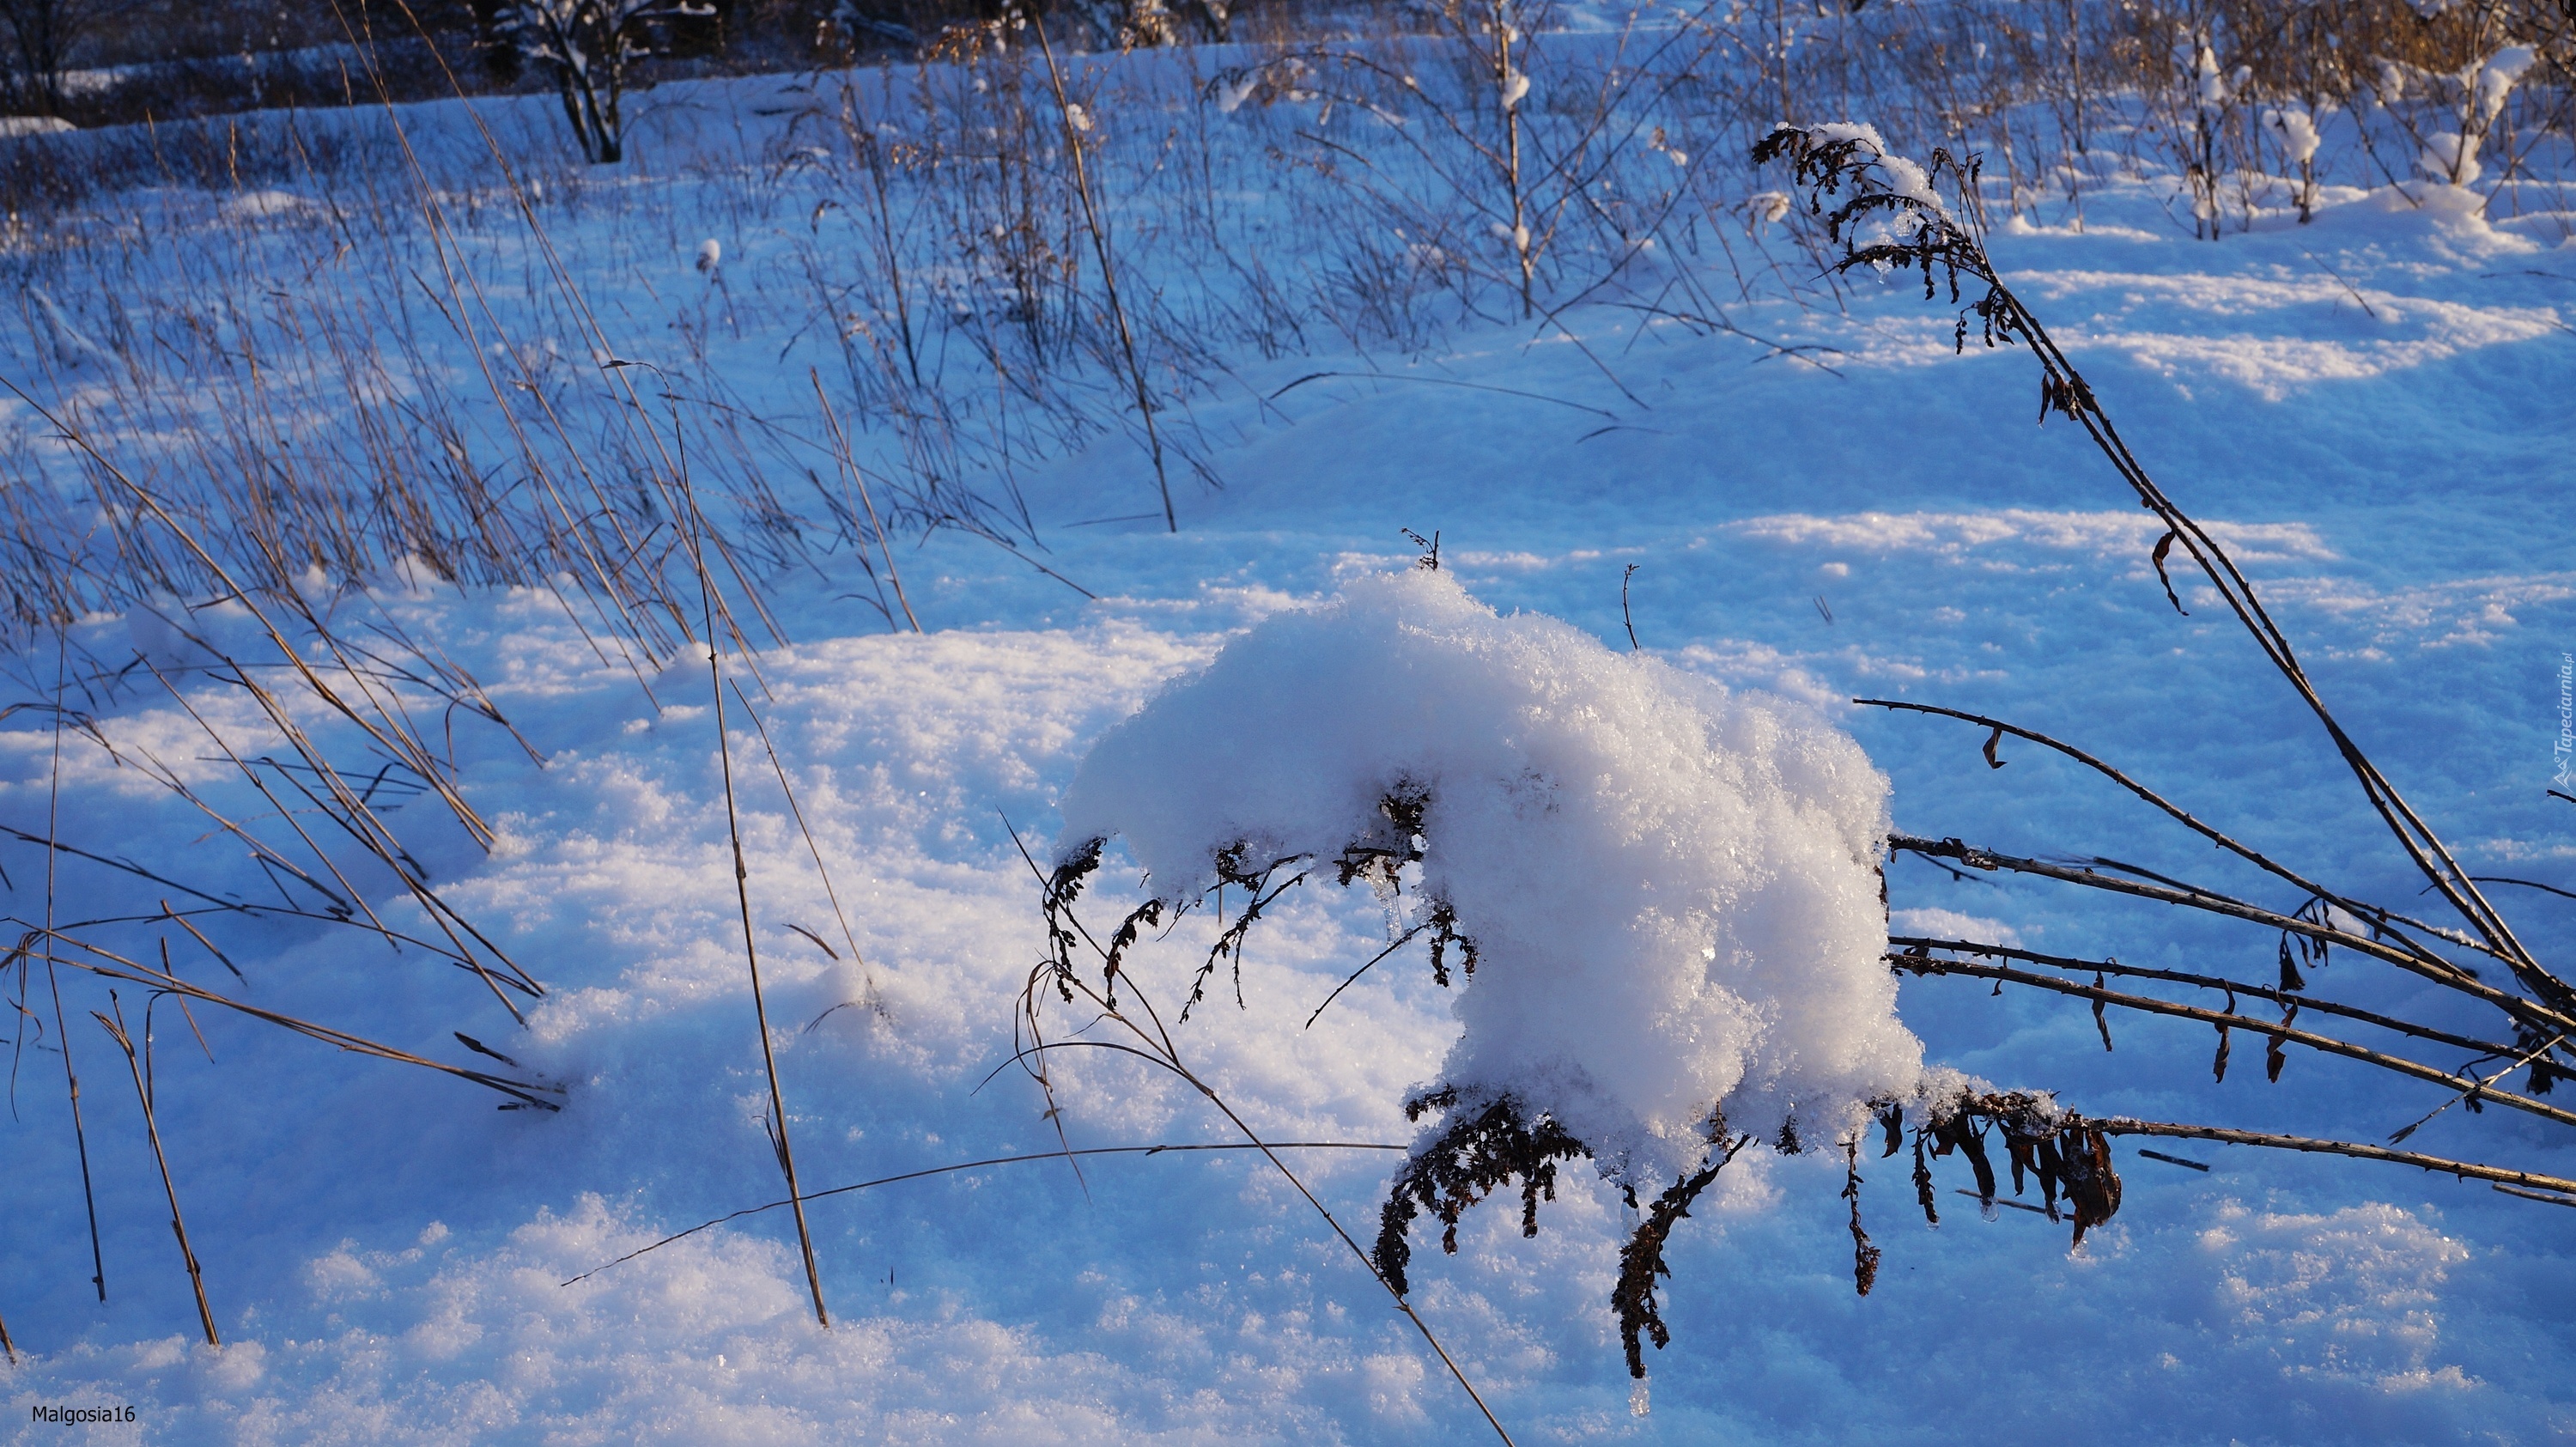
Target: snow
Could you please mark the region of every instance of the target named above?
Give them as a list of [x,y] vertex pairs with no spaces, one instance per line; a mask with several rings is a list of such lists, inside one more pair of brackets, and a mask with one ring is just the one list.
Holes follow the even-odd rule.
[[2313,118],[2306,110],[2296,107],[2280,107],[2265,110],[2265,125],[2279,132],[2285,160],[2294,165],[2312,160],[2318,149],[2321,139]]
[[1947,215],[1947,208],[1922,165],[1908,156],[1891,152],[1876,126],[1865,123],[1831,122],[1807,128],[1817,143],[1858,142],[1864,149],[1863,154],[1872,158],[1888,191],[1924,206],[1937,215]]
[[[1853,768],[1830,818],[1849,829],[1883,776],[1898,827],[2033,852],[2086,852],[2259,891],[2066,762],[1950,722],[1891,719],[1844,701],[1890,695],[1997,714],[2070,740],[2343,888],[2402,902],[2417,888],[2301,710],[2188,577],[2177,616],[2147,563],[2156,532],[2063,419],[2035,428],[2026,356],[1951,353],[1951,317],[1904,277],[1803,306],[1668,245],[1654,278],[1722,278],[1734,335],[1622,293],[1537,326],[1450,316],[1404,346],[1316,327],[1278,356],[1210,331],[1242,385],[1189,399],[1221,490],[1176,484],[1181,531],[1129,520],[1154,494],[1140,441],[1105,430],[1021,458],[1018,479],[1055,568],[1097,601],[954,529],[892,547],[925,633],[889,630],[846,554],[782,576],[773,599],[792,642],[742,674],[851,921],[855,960],[757,735],[736,711],[730,743],[777,1055],[808,1189],[1053,1148],[1230,1140],[1195,1091],[1113,1061],[1062,1057],[1057,1120],[1009,1061],[1012,1001],[1042,947],[1037,886],[1016,847],[1073,832],[1084,779],[1222,668],[1362,604],[1448,620],[1408,645],[1473,697],[1525,701],[1539,674],[1478,673],[1467,639],[1596,683],[1622,727],[1773,729]],[[76,1429],[96,1442],[1490,1441],[1383,1292],[1266,1164],[1220,1151],[982,1167],[813,1202],[831,1329],[814,1326],[785,1212],[746,1217],[565,1286],[653,1239],[777,1197],[703,657],[649,680],[601,663],[545,587],[447,586],[424,566],[337,601],[469,666],[547,762],[460,714],[459,773],[501,838],[486,856],[417,802],[394,814],[450,900],[549,985],[522,1032],[468,976],[304,920],[200,919],[248,983],[169,932],[186,977],[451,1061],[463,1029],[567,1087],[562,1115],[493,1111],[476,1090],[197,1008],[211,1062],[165,1000],[157,1024],[159,1126],[226,1345],[202,1347],[133,1095],[81,1018],[106,992],[64,971],[110,1296],[95,1300],[79,1166],[50,1033],[18,1059],[0,1177],[0,1308],[20,1357],[0,1370],[0,1442],[65,1441],[29,1409],[134,1404],[138,1425]],[[1633,1397],[1605,1304],[1633,1218],[1615,1188],[1570,1173],[1529,1240],[1506,1204],[1467,1215],[1457,1256],[1419,1256],[1413,1300],[1522,1441],[2032,1443],[2104,1428],[2140,1442],[2553,1442],[2576,1429],[2576,1261],[2554,1209],[2416,1172],[2207,1147],[2205,1175],[2123,1149],[2124,1209],[2070,1254],[2064,1229],[2008,1208],[1982,1220],[1942,1162],[1940,1227],[1913,1212],[1902,1161],[1861,1160],[1880,1284],[1854,1299],[1839,1158],[1747,1150],[1675,1233],[1651,1398]],[[2568,202],[2544,185],[2322,187],[2310,226],[2279,191],[2216,244],[2193,239],[2174,176],[2149,172],[1996,226],[1994,257],[2083,368],[2146,466],[2238,553],[2340,716],[2477,871],[2570,885],[2561,670],[2576,633]],[[735,410],[802,421],[843,340],[813,318],[815,275],[860,236],[733,126],[782,94],[745,82],[663,89],[625,175],[566,165],[551,96],[486,108],[622,355],[728,385]],[[1175,1033],[1204,1078],[1268,1138],[1404,1144],[1407,1090],[1580,1039],[1576,1020],[1507,1017],[1501,953],[1443,991],[1414,943],[1302,1023],[1389,935],[1375,897],[1310,882],[1262,923],[1243,979]],[[45,260],[0,340],[10,373],[99,402],[137,357],[238,349],[269,286],[309,307],[437,263],[329,212],[162,191],[124,196],[73,261]],[[1844,976],[1884,1047],[2112,1112],[2372,1139],[2438,1103],[2439,1092],[2296,1052],[2277,1086],[2241,1067],[2212,1083],[2207,1028],[2116,1016],[2108,1055],[2081,1005],[1964,985]],[[1897,924],[2169,968],[2265,969],[2271,936],[1898,863],[1887,881]],[[60,757],[65,839],[245,901],[276,889],[201,813],[71,734]],[[487,196],[449,241],[558,403],[589,385],[509,206]],[[236,818],[267,813],[160,685],[77,680],[128,759],[156,758]],[[1199,734],[1136,766],[1199,769],[1192,787],[1115,791],[1122,847],[1197,870],[1239,782]],[[1876,1077],[1790,1050],[1787,1017],[1741,1041],[1739,1095],[1852,1099]],[[2566,1147],[2491,1112],[2449,1111],[2409,1145],[2576,1175]],[[54,793],[49,715],[0,720],[0,823],[41,833]],[[1225,115],[1227,207],[1246,225],[1287,226],[1259,106]],[[1680,820],[1791,801],[1674,757],[1641,805]],[[1395,1154],[1310,1150],[1291,1163],[1345,1223],[1369,1219]],[[1369,781],[1351,762],[1266,779],[1270,808],[1337,850],[1355,804],[1283,780]],[[1684,1120],[1726,1077],[1608,1062],[1644,1123]],[[67,913],[153,915],[160,888],[97,862],[62,860]],[[187,640],[139,611],[73,630],[97,654],[203,668]],[[282,747],[236,688],[173,673],[209,722],[248,749]],[[1169,997],[1215,936],[1202,911],[1136,961]],[[2576,944],[2565,902],[2524,890],[2498,901],[2546,958]],[[2324,983],[2367,1007],[2435,1009],[2407,981],[2338,959]],[[1276,760],[1289,717],[1357,725],[1336,694],[1231,717]],[[403,108],[432,165],[479,147],[458,106]],[[43,849],[2,838],[8,914],[42,916]],[[1522,897],[1456,902],[1470,932],[1572,890],[1525,860]],[[458,397],[483,384],[424,302],[422,345]],[[1513,739],[1488,726],[1477,807],[1503,810]],[[6,446],[81,483],[14,399]],[[685,271],[715,237],[738,336]],[[514,454],[491,408],[458,430],[477,467]],[[258,641],[236,614],[164,610],[228,650]],[[1620,940],[1609,899],[1569,904],[1580,941]],[[1446,530],[1440,576],[1412,572],[1405,528]],[[900,466],[892,432],[851,421],[862,463]],[[1718,886],[1705,859],[1610,874]],[[379,877],[366,897],[402,929],[423,916]],[[51,698],[53,658],[36,656],[10,699]],[[1759,847],[1824,851],[1822,823]],[[1751,965],[1734,998],[1783,998]]]
[[1476,954],[1455,1006],[1462,1028],[1439,1072],[1461,1118],[1498,1099],[1552,1118],[1592,1148],[1605,1176],[1650,1195],[1703,1164],[1713,1120],[1770,1138],[1794,1115],[1820,1137],[1855,1129],[1869,1100],[1911,1097],[1919,1081],[1921,1046],[1895,1019],[1876,860],[1887,829],[1884,780],[1849,738],[1799,709],[1744,695],[1540,616],[1497,617],[1437,569],[1355,578],[1322,607],[1273,616],[1106,735],[1085,759],[1062,803],[1064,855],[1117,836],[1165,906],[1186,906],[1218,884],[1215,860],[1236,851],[1257,866],[1302,857],[1324,871],[1351,846],[1389,847],[1387,801],[1419,801],[1424,843],[1418,878],[1381,877],[1391,939],[1447,911]]

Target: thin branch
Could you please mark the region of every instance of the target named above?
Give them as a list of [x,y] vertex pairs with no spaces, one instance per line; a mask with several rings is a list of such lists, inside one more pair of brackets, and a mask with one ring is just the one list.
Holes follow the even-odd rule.
[[2261,869],[2310,894],[2360,915],[2369,907],[2354,904],[2210,826],[2105,761],[2081,749],[2041,733],[1991,717],[1935,705],[1883,699],[1858,698],[1851,701],[1857,705],[1946,717],[1964,721],[2047,747],[2099,773],[2194,832]]

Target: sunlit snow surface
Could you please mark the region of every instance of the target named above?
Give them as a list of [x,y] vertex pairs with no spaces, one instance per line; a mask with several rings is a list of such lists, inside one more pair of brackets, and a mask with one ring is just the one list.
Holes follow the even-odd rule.
[[[0,1306],[23,1357],[0,1377],[0,1441],[199,1442],[1472,1442],[1491,1435],[1357,1263],[1266,1165],[1206,1154],[1015,1165],[841,1195],[811,1208],[834,1327],[817,1330],[783,1212],[710,1231],[570,1288],[557,1284],[663,1234],[776,1195],[703,673],[674,670],[660,710],[584,650],[549,597],[422,592],[387,604],[475,669],[549,764],[460,725],[470,791],[503,834],[493,855],[425,842],[454,902],[550,987],[524,1033],[423,961],[338,935],[236,936],[248,994],[442,1057],[462,1027],[570,1086],[561,1116],[493,1112],[479,1092],[198,1011],[214,1065],[162,1007],[158,1109],[225,1348],[203,1349],[135,1109],[102,1036],[75,1029],[111,1301],[97,1305],[57,1054],[19,1060],[0,1182]],[[1025,480],[1053,565],[1098,603],[953,533],[900,558],[928,636],[891,635],[811,576],[776,585],[794,646],[762,655],[754,690],[866,956],[836,963],[786,925],[839,933],[755,738],[735,734],[754,905],[802,1172],[810,1188],[1054,1145],[1042,1098],[1008,1060],[1013,996],[1041,950],[1036,887],[1008,829],[1037,845],[1092,742],[1247,625],[1413,559],[1398,529],[1442,530],[1442,564],[1486,603],[1547,613],[1623,648],[1622,571],[1638,642],[1673,665],[1827,709],[1892,780],[1897,827],[2033,853],[2104,853],[2292,906],[2073,767],[2007,744],[1990,770],[1968,726],[1848,708],[1851,696],[1900,696],[2006,716],[2109,757],[2213,821],[2351,891],[2405,905],[2416,891],[2314,727],[2207,593],[2180,577],[2177,617],[2147,562],[2156,531],[2071,427],[2034,428],[2036,377],[2019,354],[1951,356],[1949,315],[1903,277],[1835,312],[1748,306],[1747,329],[1820,349],[1794,358],[1609,306],[1567,314],[1572,331],[1468,330],[1424,356],[1241,358],[1247,392],[1197,403],[1225,491],[1183,490],[1178,537],[1147,524],[1067,525],[1154,506],[1140,456],[1110,442]],[[2558,1441],[2576,1432],[2576,1279],[2558,1210],[2408,1171],[2205,1147],[2206,1176],[2122,1153],[2126,1205],[2073,1256],[2062,1227],[1943,1193],[1937,1230],[1914,1211],[1900,1160],[1870,1166],[1863,1210],[1886,1257],[1874,1295],[1854,1299],[1838,1157],[1746,1153],[1676,1236],[1649,1415],[1635,1415],[1606,1303],[1630,1212],[1578,1166],[1527,1241],[1508,1202],[1469,1215],[1456,1256],[1417,1255],[1414,1302],[1522,1442]],[[2547,234],[2347,193],[2315,221],[2195,243],[2145,186],[2088,198],[2087,224],[2002,229],[1995,256],[2080,362],[2147,468],[2239,550],[2328,700],[2474,870],[2576,885],[2576,808],[2548,799],[2561,655],[2576,646],[2575,260]],[[1459,1028],[1416,952],[1389,959],[1305,1030],[1313,1006],[1385,941],[1367,892],[1305,888],[1254,933],[1242,982],[1176,1033],[1181,1051],[1255,1128],[1281,1139],[1404,1141],[1403,1091],[1434,1077]],[[2246,1044],[2218,1086],[2203,1026],[2115,1016],[2109,1056],[2080,1005],[1941,980],[1906,982],[1897,1008],[1932,1060],[2110,1112],[2376,1139],[2439,1099],[2302,1052],[2267,1086]],[[1892,868],[1899,920],[2074,954],[2263,975],[2273,938],[2054,889]],[[155,785],[66,751],[64,837],[232,888],[258,883]],[[1189,1088],[1111,1060],[1062,1057],[1052,1075],[1075,1145],[1227,1140],[1224,1122]],[[2576,1158],[2521,1121],[2452,1110],[2410,1144],[2576,1175]],[[41,832],[54,739],[22,714],[0,731],[0,817]],[[1371,1227],[1388,1156],[1305,1152],[1292,1162],[1346,1224]],[[145,699],[106,726],[188,769],[208,750],[185,715]],[[2569,959],[2576,906],[2521,890],[2498,900],[2545,958]],[[2359,961],[2337,960],[2320,989],[2474,1022]],[[1203,955],[1214,925],[1198,917],[1131,966],[1168,997]],[[136,1427],[30,1426],[30,1406],[127,1404]],[[42,851],[0,846],[15,914],[42,909]],[[762,381],[771,342],[740,344],[735,384],[792,397],[803,374]],[[1139,900],[1133,864],[1112,850],[1097,918]],[[696,219],[674,228],[662,292],[693,283]],[[765,241],[722,234],[728,285],[752,286]],[[67,863],[59,887],[87,906],[133,892]],[[1313,382],[1266,406],[1254,399],[1311,372],[1375,370],[1399,380]],[[636,349],[670,344],[634,291]],[[1439,385],[1465,379],[1612,413]],[[104,999],[66,979],[72,1018]]]

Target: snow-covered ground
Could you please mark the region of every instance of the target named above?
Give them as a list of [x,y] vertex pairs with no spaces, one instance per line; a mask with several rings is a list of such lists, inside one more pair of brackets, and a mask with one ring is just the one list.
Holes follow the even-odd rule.
[[[1728,315],[1773,346],[1603,300],[1544,324],[1453,321],[1425,346],[1234,353],[1188,419],[1218,491],[1181,478],[1166,533],[1140,449],[1119,432],[1021,464],[1016,478],[1057,579],[954,529],[895,552],[922,633],[888,630],[844,555],[767,584],[788,643],[732,665],[776,749],[862,957],[849,949],[759,737],[727,699],[752,911],[800,1174],[808,1190],[1056,1148],[1239,1140],[1186,1084],[1114,1061],[1059,1057],[1048,1102],[1010,1062],[1017,992],[1046,945],[1025,844],[1046,864],[1061,796],[1101,735],[1257,621],[1414,562],[1417,529],[1469,593],[1824,714],[1889,776],[1897,828],[2035,854],[2107,854],[2293,907],[2097,778],[2010,742],[1990,770],[1970,726],[1849,707],[1885,695],[1999,715],[2081,745],[2315,876],[2403,907],[2418,889],[2307,715],[2206,592],[2182,577],[2177,617],[2148,562],[2158,531],[2072,426],[2038,427],[2030,359],[1951,347],[1951,314],[1906,277],[1850,288],[1848,308],[1755,295]],[[1,1442],[1445,1441],[1492,1435],[1385,1295],[1277,1171],[1242,1152],[1097,1156],[924,1176],[810,1204],[831,1329],[816,1327],[786,1213],[746,1217],[567,1286],[627,1250],[778,1195],[703,655],[643,687],[592,652],[549,591],[408,586],[389,578],[368,603],[472,670],[545,764],[471,718],[454,725],[466,792],[500,834],[487,857],[415,799],[399,817],[448,900],[548,988],[520,1031],[472,978],[368,937],[275,919],[200,921],[245,979],[170,931],[188,978],[447,1061],[461,1029],[566,1088],[562,1113],[498,1112],[469,1084],[349,1055],[210,1008],[157,1008],[158,1123],[224,1346],[205,1348],[123,1061],[83,1017],[106,991],[62,972],[108,1295],[100,1305],[46,971],[10,976],[41,1028],[16,1058],[0,1188],[0,1308],[20,1357],[0,1373]],[[1416,1253],[1413,1302],[1518,1441],[2547,1442],[2576,1434],[2576,1264],[2558,1208],[2385,1166],[2192,1145],[2204,1175],[2119,1146],[2125,1205],[2081,1246],[2027,1211],[1983,1219],[1946,1161],[1938,1228],[1914,1210],[1903,1159],[1862,1163],[1879,1283],[1854,1297],[1839,1153],[1746,1151],[1676,1235],[1649,1393],[1632,1394],[1607,1304],[1631,1210],[1577,1162],[1527,1240],[1508,1199],[1467,1215],[1456,1256]],[[2080,363],[2148,469],[2233,545],[2343,720],[2476,871],[2576,886],[2576,808],[2559,801],[2562,664],[2576,644],[2576,261],[2556,213],[2490,222],[2439,189],[2332,191],[2311,226],[2276,212],[2212,245],[2173,220],[2173,180],[2148,176],[1996,230],[1993,255]],[[1378,903],[1320,880],[1282,898],[1250,939],[1239,1010],[1222,988],[1175,1034],[1182,1056],[1267,1138],[1404,1144],[1403,1094],[1436,1076],[1461,1026],[1414,944],[1306,1018],[1388,935]],[[2266,1085],[2253,1035],[2214,1084],[2205,1026],[2114,1015],[2111,1055],[2078,1002],[1909,978],[1896,1007],[1930,1059],[2087,1110],[2377,1140],[2441,1096],[2303,1051]],[[601,181],[545,215],[628,358],[704,367],[781,414],[811,383],[759,298],[794,292],[807,201],[748,160],[714,86],[678,113],[753,220],[633,212]],[[72,738],[26,712],[0,725],[0,822],[245,899],[271,885],[184,800]],[[2275,936],[2066,890],[1893,865],[1895,923],[2093,957],[2264,977]],[[102,700],[103,732],[217,789],[228,766],[168,694],[138,687]],[[2575,1175],[2576,1156],[2527,1120],[2451,1110],[2409,1147]],[[1355,1234],[1373,1225],[1392,1153],[1312,1148],[1289,1162]],[[55,906],[66,917],[152,912],[161,886],[61,855]],[[2360,1003],[2472,1019],[2365,960],[2337,958],[2319,984]],[[1176,997],[1215,933],[1203,914],[1129,963],[1145,987]],[[321,199],[281,192],[231,218],[330,257]],[[2576,903],[2515,889],[2498,901],[2545,959],[2576,947]],[[91,654],[184,663],[185,645],[120,615],[77,630]],[[11,915],[44,917],[47,850],[0,843]],[[218,732],[260,734],[248,699],[212,685],[188,694]],[[39,320],[11,367],[87,386]],[[1112,845],[1094,928],[1144,896]],[[61,1429],[31,1409],[132,1405],[134,1422]],[[368,897],[398,930],[427,926],[380,877]],[[452,108],[428,107],[419,128],[466,145]],[[199,202],[166,193],[133,203],[134,224]],[[691,264],[717,233],[725,295]],[[97,331],[101,297],[68,294],[66,316]]]

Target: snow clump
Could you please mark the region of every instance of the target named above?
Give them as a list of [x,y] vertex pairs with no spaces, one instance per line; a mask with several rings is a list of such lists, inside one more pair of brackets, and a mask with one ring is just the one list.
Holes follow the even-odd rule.
[[2268,109],[2265,113],[2265,123],[2278,134],[2286,162],[2294,166],[2311,162],[2320,145],[2320,134],[2310,113],[2298,106]]
[[1836,122],[1809,127],[1808,134],[1819,145],[1851,140],[1861,144],[1885,175],[1888,190],[1925,208],[1937,216],[1949,214],[1923,165],[1890,151],[1876,126],[1864,123]]
[[1074,859],[1107,837],[1122,838],[1160,901],[1177,908],[1215,885],[1220,855],[1259,865],[1300,855],[1329,866],[1354,842],[1387,840],[1390,800],[1421,800],[1420,859],[1387,894],[1393,928],[1410,928],[1446,908],[1476,953],[1453,1008],[1463,1027],[1442,1068],[1461,1112],[1507,1098],[1531,1120],[1544,1113],[1592,1148],[1604,1174],[1644,1190],[1703,1159],[1713,1119],[1769,1137],[1792,1119],[1809,1139],[1829,1138],[1860,1122],[1865,1101],[1913,1095],[1924,1082],[1921,1043],[1897,1020],[1878,860],[1888,828],[1888,784],[1850,737],[1793,705],[1739,693],[1539,615],[1497,616],[1443,571],[1420,570],[1357,579],[1329,603],[1269,618],[1101,739],[1064,798],[1059,858]]

